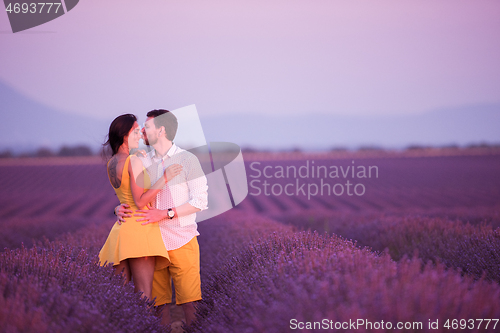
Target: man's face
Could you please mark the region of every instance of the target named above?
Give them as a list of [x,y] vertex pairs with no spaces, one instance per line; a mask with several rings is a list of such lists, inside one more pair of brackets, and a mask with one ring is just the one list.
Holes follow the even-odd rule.
[[142,130],[144,143],[147,145],[155,145],[158,140],[158,130],[155,125],[154,122],[154,118],[152,117],[148,117],[145,122]]

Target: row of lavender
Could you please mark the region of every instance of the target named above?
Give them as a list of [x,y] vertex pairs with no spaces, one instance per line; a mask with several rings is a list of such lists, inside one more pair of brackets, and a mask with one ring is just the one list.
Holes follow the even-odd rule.
[[22,248],[6,251],[0,254],[0,322],[4,332],[159,332],[166,331],[150,310],[151,306],[140,299],[139,294],[134,294],[132,285],[124,286],[122,278],[114,274],[110,267],[100,267],[97,262],[97,254],[111,226],[88,226],[72,234],[68,234],[53,242],[45,241],[30,249]]
[[[491,224],[498,220],[498,207],[490,203],[469,207],[469,216],[489,217],[490,227],[463,226],[447,219],[401,217],[411,210],[411,205],[402,200],[399,211],[388,216],[376,213],[367,216],[354,209],[318,209],[282,203],[286,209],[271,210],[265,207],[279,206],[267,196],[254,197],[264,210],[252,209],[251,196],[239,209],[200,224],[204,299],[195,331],[218,331],[279,332],[288,330],[292,319],[303,322],[327,319],[338,322],[360,319],[376,322],[384,321],[421,323],[426,331],[429,321],[438,322],[442,332],[447,319],[500,318],[496,300],[499,295],[498,284],[471,278],[482,274],[481,264],[491,268],[488,279],[496,279],[499,243]],[[0,321],[8,332],[83,331],[162,331],[157,319],[145,304],[106,269],[96,266],[95,258],[113,221],[110,214],[116,200],[110,193],[101,168],[85,166],[73,171],[57,170],[69,175],[65,182],[50,187],[53,169],[46,171],[51,177],[41,178],[38,169],[28,180],[34,183],[35,192],[26,184],[21,187],[24,172],[19,172],[8,185],[11,192],[2,194],[2,200],[12,200],[7,212],[3,207],[0,213],[8,216],[10,223],[21,216],[27,229],[49,225],[59,217],[81,218],[81,224],[67,223],[39,233],[53,239],[65,231],[73,231],[72,235],[62,236],[58,241],[41,244],[35,249],[18,249],[2,253],[0,260],[0,287],[2,291]],[[406,181],[400,176],[400,186],[413,188],[417,198],[419,182],[423,179],[422,191],[438,183],[446,201],[451,203],[465,191],[446,190],[463,170],[446,179],[444,167],[439,178],[430,172]],[[483,178],[477,176],[469,185],[472,193],[495,197],[495,165],[484,161],[480,165]],[[263,217],[264,213],[280,217],[281,221],[298,227],[337,233],[380,251],[387,247],[395,262],[387,256],[358,248],[351,242],[332,236],[298,233],[292,228]],[[442,264],[424,266],[419,259],[401,259],[404,254],[413,254],[417,249],[421,258],[442,261],[450,267],[466,267],[455,260],[463,259],[470,265],[465,278],[453,270],[445,270]],[[391,197],[380,197],[379,206],[400,199],[397,190],[386,188]],[[441,214],[461,208],[430,202]],[[41,203],[29,206],[31,196],[37,196]],[[66,213],[62,215],[60,204],[67,205]],[[74,189],[64,188],[68,181]],[[80,215],[85,211],[89,212],[85,219]],[[95,197],[96,186],[101,197]]]
[[[308,331],[319,331],[325,329],[340,331],[367,331],[446,332],[458,330],[492,332],[499,328],[497,324],[500,316],[500,286],[496,283],[461,276],[460,272],[445,269],[444,265],[425,264],[419,259],[406,259],[395,262],[387,255],[379,255],[367,249],[361,249],[351,242],[334,235],[324,236],[308,232],[284,233],[280,232],[261,239],[257,243],[241,247],[236,255],[221,263],[212,263],[217,268],[214,273],[205,277],[204,299],[200,307],[199,319],[191,332],[283,332],[301,329]],[[498,319],[487,323],[475,319]]]
[[[346,180],[363,182],[367,190],[363,195],[308,195],[309,187],[314,191],[326,182],[338,183],[338,179],[312,178],[312,161],[283,162],[278,161],[249,165],[250,195],[239,209],[241,213],[258,212],[258,216],[267,215],[300,229],[311,229],[328,233],[323,236],[306,232],[274,234],[246,247],[239,248],[239,252],[221,265],[215,262],[216,272],[206,277],[205,298],[201,306],[201,314],[195,332],[280,332],[302,327],[314,332],[322,329],[395,331],[400,325],[402,331],[493,331],[498,328],[500,280],[500,218],[500,158],[496,156],[477,157],[379,160],[365,161],[365,165],[378,165],[384,177],[372,179],[357,179],[346,173]],[[353,165],[354,161],[316,161],[316,165],[337,165],[341,171]],[[295,170],[304,170],[303,176],[283,176],[283,170]],[[334,234],[358,241],[357,245],[369,246],[375,250],[358,248],[356,244]],[[498,319],[487,326],[477,318]],[[305,193],[294,193],[302,184]]]
[[23,242],[26,247],[31,247],[34,241],[39,240],[45,237],[51,240],[64,233],[75,231],[90,224],[102,224],[113,219],[113,208],[118,202],[107,178],[104,162],[96,164],[58,165],[24,165],[0,166],[0,181],[2,185],[0,192],[0,225],[2,229],[0,236],[0,248],[19,248]]
[[348,160],[253,161],[248,163],[249,195],[247,200],[242,204],[241,209],[258,211],[260,213],[279,215],[291,211],[301,211],[305,209],[320,209],[346,213],[373,212],[424,212],[462,208],[492,207],[500,203],[500,154],[489,156],[469,156],[410,158],[379,158]]
[[[111,227],[111,223],[105,223],[99,226],[92,224],[72,233],[64,234],[54,241],[39,241],[30,249],[23,247],[12,250],[6,250],[0,254],[0,322],[3,332],[167,332],[169,328],[161,326],[151,304],[143,301],[134,293],[131,285],[123,286],[123,279],[113,274],[111,267],[102,267],[98,264],[97,255]],[[274,221],[256,218],[238,219],[223,216],[203,223],[199,226],[202,234],[200,238],[202,261],[203,290],[210,290],[207,282],[229,258],[234,256],[251,242],[256,242],[274,232],[282,234],[290,234],[292,229]]]
[[[322,208],[347,212],[393,210],[414,208],[427,209],[437,207],[449,208],[458,206],[469,207],[496,205],[500,199],[500,155],[486,156],[471,156],[408,158],[378,158],[350,160],[251,161],[247,163],[247,172],[250,185],[248,200],[242,204],[242,208],[269,213],[286,211],[290,209]],[[113,196],[103,163],[80,165],[0,166],[0,181],[2,185],[0,199],[3,204],[0,210],[1,221],[14,217],[25,217],[66,216],[71,213],[86,217],[98,217],[104,212],[109,213],[107,199]],[[364,185],[364,195],[360,187],[354,192],[355,184]],[[345,184],[348,180],[351,184],[348,189]]]
[[[416,215],[383,215],[379,214],[359,215],[344,215],[336,213],[321,211],[296,214],[282,217],[281,221],[287,224],[294,225],[300,229],[313,230],[321,233],[336,234],[356,241],[358,246],[369,247],[374,251],[379,252],[387,251],[393,260],[399,261],[405,257],[417,256],[425,262],[430,261],[443,264],[447,267],[460,270],[476,279],[484,278],[500,283],[500,229],[498,223],[500,206],[495,211],[491,211],[491,216],[482,215],[484,220],[473,224],[454,219]],[[492,219],[497,222],[492,223]]]
[[[199,306],[198,320],[190,332],[282,332],[314,322],[347,331],[353,327],[343,323],[356,322],[360,331],[370,331],[369,323],[382,331],[394,331],[399,323],[407,331],[430,331],[429,325],[438,323],[438,332],[450,331],[455,320],[465,319],[465,328],[471,331],[479,325],[478,319],[494,319],[500,317],[500,285],[481,279],[475,280],[454,270],[446,270],[444,265],[425,264],[419,259],[393,261],[387,254],[380,255],[335,235],[329,236],[297,231],[293,228],[256,214],[243,214],[237,211],[230,212],[200,224],[200,247],[202,255],[202,275],[204,299]],[[161,326],[149,305],[133,294],[131,286],[121,286],[122,281],[114,276],[109,268],[99,267],[96,262],[97,253],[111,225],[98,227],[89,226],[52,242],[46,242],[28,250],[24,248],[3,252],[0,257],[0,321],[6,332],[101,332],[110,331],[133,332],[160,332],[168,330]],[[480,331],[494,331],[494,322],[483,322]]]
[[[311,159],[287,161],[248,161],[247,166],[249,185],[249,195],[237,208],[246,212],[255,212],[275,217],[292,212],[298,213],[308,210],[322,210],[348,214],[357,213],[399,213],[403,215],[410,213],[442,215],[457,214],[467,221],[478,216],[477,209],[490,210],[481,216],[489,215],[500,201],[500,155],[486,156],[470,156],[411,158],[379,158],[348,160],[317,160]],[[75,165],[22,165],[0,166],[0,224],[2,231],[0,238],[0,248],[16,248],[23,243],[27,246],[32,246],[32,239],[38,239],[44,236],[52,239],[62,233],[77,230],[90,223],[104,223],[113,217],[112,212],[117,200],[107,178],[104,162]],[[359,196],[355,194],[349,196],[347,192],[353,194],[355,184],[363,184],[365,193]],[[346,192],[339,196],[332,194],[334,184],[341,184]],[[280,166],[285,172],[284,177],[280,177]],[[352,184],[348,190],[345,184],[348,180]],[[364,167],[367,178],[360,178],[363,174]],[[341,188],[337,186],[335,190],[338,194]],[[326,168],[328,177],[323,177]],[[330,178],[337,174],[340,178]]]

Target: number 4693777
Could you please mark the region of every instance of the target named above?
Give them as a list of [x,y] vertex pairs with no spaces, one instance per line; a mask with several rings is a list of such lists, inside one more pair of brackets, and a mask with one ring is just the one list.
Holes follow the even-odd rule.
[[[57,13],[61,5],[60,1],[59,3],[10,3],[6,8],[6,12],[11,13],[29,13],[33,14],[37,13],[41,14],[43,12],[50,13],[52,9],[54,13]],[[45,7],[46,11],[43,11]]]
[[[482,329],[480,328],[488,329],[489,325],[491,329],[495,329],[498,323],[499,319],[467,319],[469,320],[463,319],[459,320],[455,319],[452,320],[448,319],[443,326],[448,329],[454,329],[452,330],[461,329]],[[490,326],[490,322],[491,323],[493,327]]]

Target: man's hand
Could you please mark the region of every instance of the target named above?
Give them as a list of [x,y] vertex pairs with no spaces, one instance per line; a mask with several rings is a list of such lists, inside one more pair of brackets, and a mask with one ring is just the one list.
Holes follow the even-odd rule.
[[131,207],[127,204],[120,204],[119,206],[115,207],[114,211],[116,216],[118,217],[118,223],[120,226],[122,222],[125,222],[125,218],[131,217],[132,216],[131,214],[133,211],[129,209],[127,209]]
[[139,210],[138,209],[134,215],[136,217],[140,217],[142,218],[136,220],[137,222],[144,221],[146,221],[141,225],[146,225],[151,223],[155,223],[163,219],[167,216],[166,211],[154,208],[151,203],[148,203],[147,207],[150,209]]

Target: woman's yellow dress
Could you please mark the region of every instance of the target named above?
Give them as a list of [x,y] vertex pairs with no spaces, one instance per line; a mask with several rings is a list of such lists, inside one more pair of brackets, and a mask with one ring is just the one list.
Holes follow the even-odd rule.
[[[168,253],[165,247],[160,231],[158,223],[154,223],[142,225],[143,221],[136,221],[140,217],[134,217],[132,213],[130,218],[125,218],[126,222],[119,224],[117,221],[112,228],[104,245],[99,254],[100,265],[112,263],[117,266],[124,259],[151,256],[156,256],[155,270],[159,270],[166,267],[170,264]],[[130,209],[134,211],[138,210],[133,199],[130,185],[129,168],[130,155],[126,160],[122,173],[121,184],[119,188],[114,188],[120,202],[130,205]],[[146,185],[150,183],[145,171],[144,171]]]

